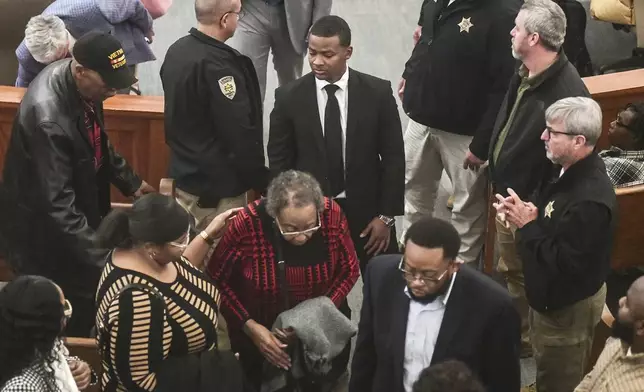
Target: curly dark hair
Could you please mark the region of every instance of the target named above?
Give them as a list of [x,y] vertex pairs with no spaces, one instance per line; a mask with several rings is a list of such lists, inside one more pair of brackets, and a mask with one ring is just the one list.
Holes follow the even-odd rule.
[[644,102],[637,102],[633,103],[629,103],[624,110],[632,111],[633,116],[629,125],[628,128],[633,134],[634,137],[640,148],[644,147]]
[[49,391],[58,391],[54,378],[52,364],[55,360],[54,347],[59,341],[62,331],[62,322],[64,315],[64,310],[60,300],[60,292],[53,282],[45,278],[37,276],[21,276],[6,285],[0,292],[0,364],[0,389],[12,378],[19,375],[28,368],[35,366],[43,371],[43,376]]
[[484,392],[485,390],[479,381],[464,363],[456,360],[450,360],[431,366],[423,370],[413,387],[413,392]]

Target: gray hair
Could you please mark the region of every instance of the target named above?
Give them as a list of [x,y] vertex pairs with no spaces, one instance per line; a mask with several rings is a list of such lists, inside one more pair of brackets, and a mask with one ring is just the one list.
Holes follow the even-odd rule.
[[582,97],[569,97],[557,101],[547,108],[545,115],[546,121],[550,123],[555,122],[562,121],[564,126],[564,132],[580,135],[586,137],[586,145],[590,146],[594,146],[597,142],[602,132],[602,113],[599,104],[590,98]]
[[39,15],[31,18],[26,26],[25,33],[25,44],[27,48],[36,61],[44,64],[48,64],[60,59],[69,47],[70,43],[70,36],[63,21],[59,17],[52,15]]
[[539,35],[539,40],[544,47],[552,51],[558,52],[563,44],[566,31],[566,17],[560,6],[554,0],[527,0],[520,9],[525,13],[524,27],[528,33],[535,33]]
[[219,20],[217,19],[231,8],[232,0],[195,0],[195,12],[197,21],[204,25],[209,25],[216,24]]
[[288,206],[297,207],[303,207],[313,204],[318,212],[323,210],[324,206],[324,197],[320,186],[316,179],[310,174],[299,171],[290,170],[280,174],[272,180],[268,187],[266,202],[266,209],[269,215],[274,218],[278,216],[281,211]]

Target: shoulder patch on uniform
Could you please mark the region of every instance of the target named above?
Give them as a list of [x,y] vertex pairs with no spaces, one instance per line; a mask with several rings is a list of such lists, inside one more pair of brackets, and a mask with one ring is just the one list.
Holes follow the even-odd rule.
[[218,80],[219,86],[223,95],[231,100],[235,97],[236,93],[236,86],[235,81],[233,76],[225,76]]

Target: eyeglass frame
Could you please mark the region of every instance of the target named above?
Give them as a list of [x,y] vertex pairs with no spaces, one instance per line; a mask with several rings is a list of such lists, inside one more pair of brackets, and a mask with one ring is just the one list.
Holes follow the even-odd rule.
[[191,227],[189,226],[185,234],[186,238],[183,243],[179,243],[174,241],[169,242],[168,244],[177,248],[184,250],[187,248],[190,243],[190,237]]
[[246,14],[245,10],[242,7],[239,12],[235,11],[229,11],[223,14],[221,18],[220,17],[220,22],[223,21],[224,17],[225,17],[229,14],[236,14],[239,22]]
[[318,221],[316,226],[305,230],[300,231],[288,232],[284,232],[282,228],[278,218],[276,216],[275,221],[276,223],[281,235],[285,237],[296,237],[300,235],[306,235],[310,233],[313,234],[318,231],[321,227],[321,215],[319,212],[317,215]]
[[620,115],[630,109],[626,109],[619,112],[617,114],[615,122],[615,125],[618,126],[622,127],[626,129],[631,132],[635,133],[635,130],[630,127],[632,126],[628,125],[627,125],[620,121]]
[[66,320],[72,319],[71,318],[73,314],[73,308],[71,303],[69,300],[65,299],[65,301],[63,305],[63,315]]
[[[403,255],[398,266],[398,270],[402,273],[404,279],[409,283],[419,280],[423,282],[423,284],[427,285],[432,284],[436,284],[443,280],[449,270],[449,266],[454,262],[450,261],[447,269],[437,277],[425,277],[421,276],[419,272],[413,273],[404,269],[403,267],[405,259]],[[408,279],[407,275],[412,275],[412,280]]]
[[552,130],[553,129],[547,126],[545,130],[548,132],[548,138],[550,139],[552,136],[552,134],[557,134],[573,136],[585,136],[579,133],[564,132]]

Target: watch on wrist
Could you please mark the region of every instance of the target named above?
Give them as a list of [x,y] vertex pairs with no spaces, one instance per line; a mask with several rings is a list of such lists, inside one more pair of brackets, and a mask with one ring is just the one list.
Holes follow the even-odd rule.
[[394,218],[382,215],[379,215],[378,218],[379,219],[388,227],[393,227],[395,223],[395,219]]
[[214,243],[214,239],[204,230],[200,232],[199,235],[209,246],[212,246]]

